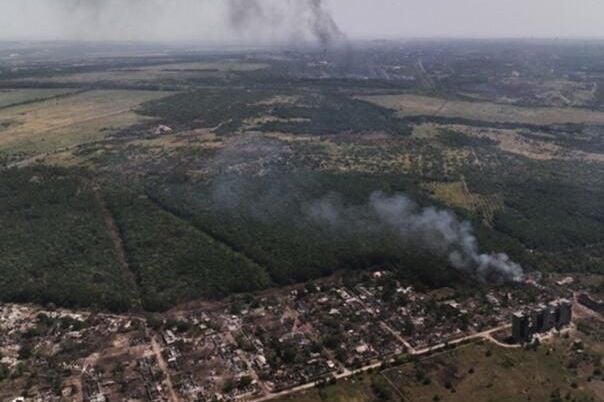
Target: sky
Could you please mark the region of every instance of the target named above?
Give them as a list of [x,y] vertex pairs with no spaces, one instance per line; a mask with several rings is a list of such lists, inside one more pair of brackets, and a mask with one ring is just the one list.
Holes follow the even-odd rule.
[[24,39],[161,41],[190,40],[209,43],[232,42],[252,43],[309,40],[327,41],[344,38],[384,38],[469,37],[490,38],[604,38],[604,0],[265,0],[0,0],[0,40]]
[[604,0],[334,0],[329,3],[334,9],[334,14],[344,31],[361,36],[404,37],[537,37],[569,37],[573,38],[588,37],[604,38]]

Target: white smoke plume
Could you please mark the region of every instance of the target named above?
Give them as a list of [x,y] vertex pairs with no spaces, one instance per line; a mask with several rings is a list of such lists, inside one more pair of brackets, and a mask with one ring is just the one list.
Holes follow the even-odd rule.
[[453,267],[471,274],[484,281],[493,280],[520,281],[523,277],[523,271],[520,265],[512,261],[506,254],[500,253],[485,254],[479,252],[477,241],[469,222],[459,220],[453,212],[432,207],[421,208],[405,195],[400,194],[389,196],[378,191],[371,195],[367,205],[359,206],[344,206],[337,195],[332,194],[310,204],[305,209],[307,215],[317,223],[325,225],[337,231],[347,231],[377,233],[386,230],[393,232],[400,238],[402,245],[420,247],[442,256],[446,256]]
[[310,195],[305,188],[288,179],[271,179],[257,188],[248,175],[270,176],[270,172],[281,171],[284,162],[291,157],[291,148],[276,140],[248,134],[244,139],[233,140],[214,160],[209,170],[215,174],[212,185],[212,200],[216,206],[238,213],[243,212],[266,224],[289,222],[293,225],[318,225],[330,231],[335,239],[355,238],[359,235],[380,238],[385,234],[394,234],[400,242],[401,247],[422,249],[447,258],[451,266],[484,281],[522,281],[524,269],[503,253],[481,253],[470,223],[459,219],[452,211],[430,207],[422,208],[405,194],[387,195],[381,192],[373,192],[366,203],[352,204],[346,202],[341,194],[333,192],[319,198]]

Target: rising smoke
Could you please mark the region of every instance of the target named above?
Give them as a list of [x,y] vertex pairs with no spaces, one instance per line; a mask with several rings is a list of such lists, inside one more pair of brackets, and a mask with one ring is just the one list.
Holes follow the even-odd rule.
[[289,27],[289,39],[294,41],[300,38],[304,38],[308,34],[323,46],[328,46],[344,38],[344,35],[324,5],[322,0],[282,0],[277,8],[272,0],[228,0],[229,13],[231,26],[239,32],[245,32],[257,26],[278,26],[288,19],[288,14],[294,13],[297,17],[295,23]]
[[343,38],[343,34],[321,0],[2,0],[0,6],[0,38],[32,37],[50,39],[85,40],[132,40],[161,41],[188,40],[200,43],[287,44],[305,42],[318,42],[325,47]]
[[[447,258],[451,266],[483,281],[519,281],[523,279],[523,269],[503,253],[481,253],[470,223],[459,219],[452,211],[430,207],[422,208],[405,194],[387,195],[381,192],[373,192],[366,203],[349,204],[341,194],[332,192],[322,196],[308,195],[313,189],[322,187],[320,183],[311,181],[302,185],[287,177],[283,179],[283,172],[294,151],[284,142],[249,133],[244,138],[232,139],[213,160],[208,170],[214,176],[211,188],[213,204],[234,213],[244,213],[265,224],[283,224],[298,225],[302,231],[309,225],[321,228],[330,232],[334,240],[352,240],[361,237],[384,238],[393,235],[402,249],[413,249],[424,250],[434,255]],[[264,184],[257,186],[253,176],[265,178]]]
[[310,9],[312,16],[312,23],[313,31],[320,42],[324,45],[330,44],[335,40],[341,40],[344,36],[332,17],[325,9],[321,0],[308,0]]
[[371,195],[367,205],[345,206],[337,194],[330,194],[305,206],[305,213],[314,221],[338,232],[354,231],[375,234],[387,231],[395,234],[400,239],[402,246],[412,246],[422,248],[440,256],[446,256],[453,267],[473,275],[482,280],[495,280],[520,281],[523,276],[523,269],[504,253],[481,254],[470,223],[465,221],[460,221],[452,211],[440,210],[433,207],[421,208],[405,195],[400,194],[389,196],[377,191]]

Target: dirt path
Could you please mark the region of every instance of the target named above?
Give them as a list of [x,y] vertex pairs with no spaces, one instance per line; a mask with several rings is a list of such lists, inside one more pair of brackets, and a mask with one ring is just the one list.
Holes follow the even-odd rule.
[[384,372],[379,373],[382,377],[390,386],[397,394],[403,402],[408,402],[408,399],[407,399],[399,388],[399,387],[394,384],[384,373]]
[[247,371],[250,375],[257,383],[264,394],[268,394],[270,391],[266,385],[265,382],[260,379],[258,374],[257,374],[256,370],[252,369],[253,365],[251,361],[248,358],[246,354],[242,351],[238,351],[237,353],[238,355],[245,363],[250,369]]
[[161,353],[161,348],[154,335],[151,338],[151,343],[152,349],[156,357],[159,366],[162,371],[165,375],[165,380],[167,387],[169,395],[170,402],[180,402],[180,400],[176,394],[172,382],[169,372],[167,364],[164,359]]
[[[504,325],[499,327],[494,328],[478,333],[459,338],[446,343],[442,343],[417,350],[411,348],[409,352],[410,355],[420,356],[444,349],[447,346],[453,346],[468,341],[483,339],[489,341],[493,340],[491,334],[498,331],[512,327],[509,325]],[[306,390],[311,389],[316,386],[318,382],[313,382],[305,384],[286,390],[276,393],[267,395],[254,399],[253,402],[262,402],[272,400],[300,392]],[[357,374],[365,372],[382,367],[383,361],[379,361],[354,370],[346,370],[340,374],[336,374],[333,378],[341,379],[353,376]],[[449,351],[444,350],[440,353],[445,353]],[[464,345],[459,346],[464,348]]]
[[384,322],[383,321],[379,323],[381,324],[380,325],[389,332],[401,343],[406,347],[408,352],[412,353],[413,355],[415,351],[414,349],[409,342],[404,339],[398,331],[396,331]]
[[484,338],[490,342],[491,342],[502,348],[513,349],[522,348],[522,345],[518,344],[507,344],[502,342],[498,340],[490,334],[486,334]]
[[416,355],[421,355],[435,351],[441,349],[443,349],[447,346],[457,345],[466,341],[478,339],[484,339],[488,340],[492,339],[491,334],[505,329],[511,328],[511,324],[507,324],[501,326],[484,331],[474,334],[455,339],[447,342],[444,342],[421,349],[416,349],[411,352],[411,354]]
[[101,210],[107,231],[114,245],[114,247],[117,257],[117,261],[120,268],[120,272],[123,279],[129,286],[129,288],[135,291],[136,298],[133,299],[133,308],[136,310],[142,310],[142,302],[140,298],[140,293],[137,280],[135,275],[129,266],[121,237],[113,216],[107,206],[97,187],[94,192],[101,209]]

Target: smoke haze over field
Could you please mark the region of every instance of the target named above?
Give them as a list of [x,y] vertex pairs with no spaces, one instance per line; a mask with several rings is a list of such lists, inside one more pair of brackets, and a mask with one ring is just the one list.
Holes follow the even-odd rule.
[[604,2],[597,0],[502,0],[496,1],[474,0],[217,0],[1,0],[0,5],[0,40],[25,39],[95,40],[198,41],[204,43],[235,43],[250,44],[276,42],[318,41],[324,44],[341,37],[341,31],[349,37],[380,38],[430,37],[604,37],[604,25],[600,22],[604,14]]

